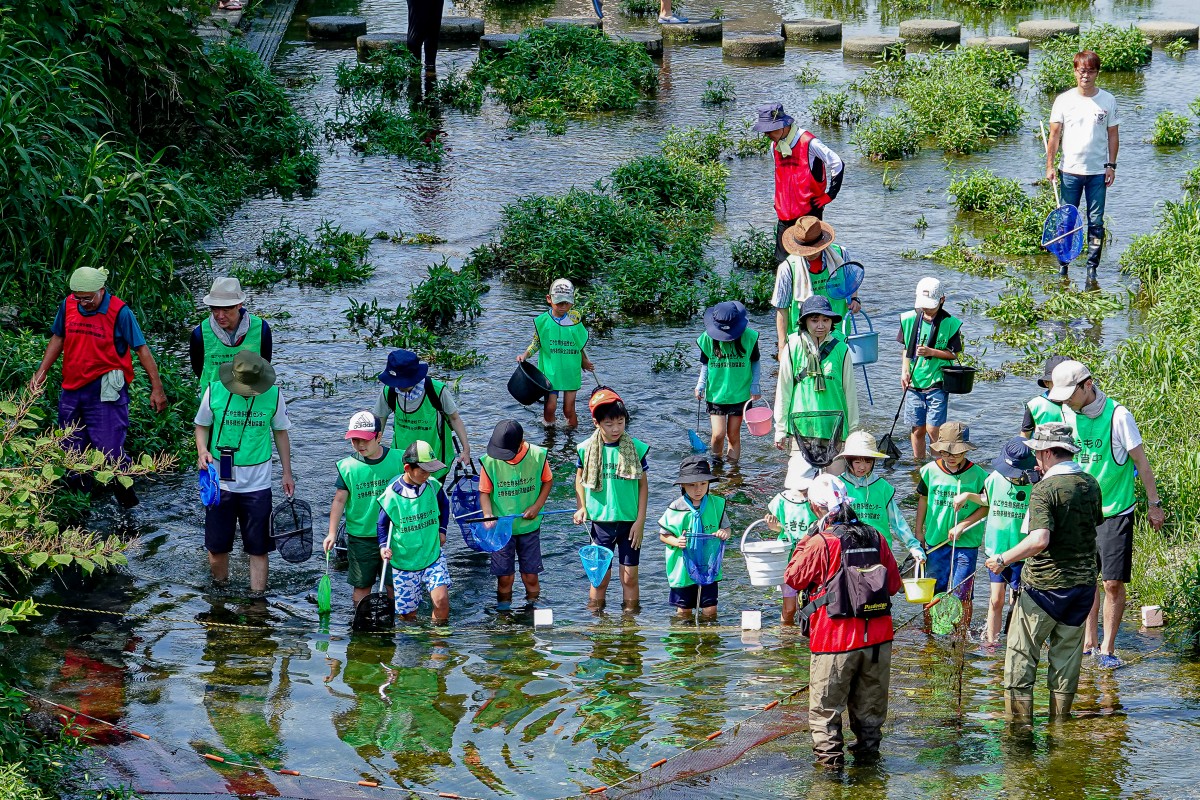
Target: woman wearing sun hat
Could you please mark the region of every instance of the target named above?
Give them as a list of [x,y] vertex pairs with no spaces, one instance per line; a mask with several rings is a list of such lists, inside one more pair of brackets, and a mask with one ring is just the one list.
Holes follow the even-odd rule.
[[876,450],[874,437],[868,432],[860,430],[850,434],[838,458],[847,465],[840,476],[845,485],[856,515],[861,520],[876,529],[890,546],[897,538],[917,561],[925,561],[926,557],[919,542],[901,513],[896,498],[896,490],[885,478],[873,472],[877,460],[887,457]]
[[719,460],[725,458],[725,443],[728,438],[728,460],[735,463],[740,455],[740,432],[745,406],[748,401],[761,399],[759,334],[749,327],[747,310],[741,302],[727,300],[704,311],[705,332],[696,340],[700,351],[700,371],[695,393],[697,399],[705,399],[712,429],[711,448],[714,457]]

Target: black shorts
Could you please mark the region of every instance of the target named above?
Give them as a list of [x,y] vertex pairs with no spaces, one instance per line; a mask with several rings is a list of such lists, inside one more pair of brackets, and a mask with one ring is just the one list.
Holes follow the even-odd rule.
[[1134,520],[1134,513],[1108,517],[1096,528],[1097,561],[1102,579],[1130,583],[1132,575],[1132,563]]
[[699,595],[699,608],[716,607],[718,600],[718,583],[714,582],[703,586],[694,584],[683,588],[671,588],[669,599],[670,604],[679,608],[693,609],[697,607],[697,595]]
[[707,402],[707,413],[712,416],[738,417],[742,417],[744,412],[745,403],[738,403],[722,404]]
[[235,529],[240,528],[243,548],[247,555],[265,555],[274,550],[276,546],[270,536],[271,517],[273,508],[271,488],[253,492],[237,493],[221,489],[219,504],[205,510],[205,548],[214,555],[226,554],[232,551],[235,535]]
[[592,521],[591,536],[592,542],[611,550],[616,554],[617,562],[623,566],[636,567],[640,564],[640,549],[634,549],[630,542],[630,534],[632,526],[632,521],[612,521],[608,522]]

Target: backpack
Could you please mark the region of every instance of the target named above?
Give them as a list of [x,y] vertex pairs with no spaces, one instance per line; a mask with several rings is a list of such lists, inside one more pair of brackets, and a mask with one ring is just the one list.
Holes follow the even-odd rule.
[[[824,584],[824,592],[817,598],[807,603],[801,611],[805,620],[822,607],[826,608],[827,616],[832,619],[856,618],[865,620],[890,615],[891,599],[887,589],[887,570],[880,560],[880,536],[870,525],[856,521],[835,526],[830,533],[837,536],[842,545],[840,566]],[[865,539],[871,542],[865,546],[855,546]],[[829,543],[823,539],[827,549]]]

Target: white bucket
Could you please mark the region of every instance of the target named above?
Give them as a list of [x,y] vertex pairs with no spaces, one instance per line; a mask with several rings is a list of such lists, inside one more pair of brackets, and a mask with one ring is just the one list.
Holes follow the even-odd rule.
[[784,584],[784,575],[788,564],[791,542],[783,540],[746,542],[746,537],[756,525],[765,524],[765,520],[760,519],[748,526],[742,536],[740,550],[744,558],[751,585],[756,586],[778,586]]

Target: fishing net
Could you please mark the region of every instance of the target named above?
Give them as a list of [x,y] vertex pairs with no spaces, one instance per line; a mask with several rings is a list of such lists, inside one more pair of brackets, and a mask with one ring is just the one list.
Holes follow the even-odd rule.
[[326,569],[325,573],[319,580],[316,594],[317,600],[318,610],[320,614],[326,614],[330,612],[332,607],[332,590],[331,581],[329,573],[329,564],[331,555],[331,551],[326,551]]
[[1069,262],[1080,255],[1084,247],[1085,225],[1078,207],[1071,205],[1060,205],[1048,215],[1043,227],[1042,246],[1062,263]]
[[711,534],[689,534],[686,538],[686,545],[683,551],[684,561],[689,576],[696,584],[707,585],[716,581],[721,570],[726,540]]
[[455,462],[452,480],[447,492],[452,514],[468,547],[478,550],[473,544],[470,536],[471,520],[482,517],[479,495],[479,477],[473,466],[469,469],[465,468],[461,462]]
[[477,522],[469,523],[469,532],[463,536],[469,537],[468,546],[477,551],[490,553],[497,552],[505,547],[512,538],[512,527],[515,516],[506,516],[484,522]]
[[842,448],[844,414],[840,411],[811,411],[809,412],[792,412],[788,418],[788,430],[806,461],[814,467],[823,468],[832,463]]
[[388,571],[386,564],[383,568],[378,589],[361,600],[356,607],[352,621],[352,630],[365,632],[389,630],[393,628],[395,623],[393,601],[384,590],[384,585]]
[[865,275],[865,269],[862,264],[856,261],[847,261],[830,275],[825,288],[827,295],[831,298],[842,300],[850,300],[862,285]]
[[205,469],[200,471],[198,477],[198,483],[200,499],[205,508],[210,508],[217,505],[220,500],[219,472],[215,464],[209,463]]
[[955,593],[949,592],[938,593],[934,598],[929,609],[932,630],[935,634],[948,635],[955,632],[956,627],[963,617],[963,605],[961,600]]
[[335,537],[335,542],[333,550],[334,556],[338,563],[342,563],[348,560],[348,535],[346,529],[345,517],[339,523]]
[[590,544],[580,548],[579,553],[583,568],[592,586],[598,588],[607,576],[614,556],[614,551],[596,544]]
[[271,535],[277,551],[284,560],[290,563],[301,563],[308,560],[313,552],[312,509],[306,501],[289,498],[275,508],[272,515]]

